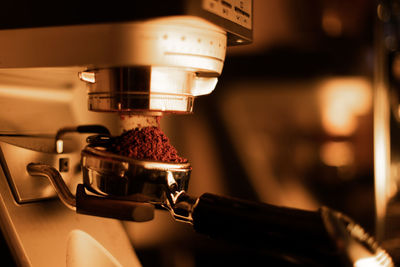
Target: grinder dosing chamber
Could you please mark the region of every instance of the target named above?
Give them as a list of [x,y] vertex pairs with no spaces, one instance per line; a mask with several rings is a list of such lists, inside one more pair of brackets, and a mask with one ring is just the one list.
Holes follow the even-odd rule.
[[132,25],[132,33],[129,37],[136,41],[132,43],[132,67],[112,67],[89,69],[79,73],[79,78],[87,83],[88,93],[88,107],[91,111],[157,114],[161,112],[168,112],[185,113],[192,112],[194,99],[197,96],[211,93],[215,87],[223,66],[227,42],[227,33],[220,28],[202,19],[194,17],[178,17],[152,20]]

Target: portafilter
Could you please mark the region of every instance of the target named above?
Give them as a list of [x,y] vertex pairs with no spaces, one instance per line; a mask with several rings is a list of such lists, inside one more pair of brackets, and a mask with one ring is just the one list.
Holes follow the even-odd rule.
[[81,151],[81,164],[84,184],[78,184],[75,197],[70,191],[58,171],[53,167],[39,163],[32,163],[27,166],[29,174],[48,177],[63,203],[78,213],[134,221],[147,221],[153,219],[155,208],[168,209],[176,220],[190,223],[196,232],[205,234],[214,238],[223,239],[253,248],[271,251],[313,266],[367,266],[363,264],[376,264],[371,266],[394,266],[392,259],[363,228],[348,217],[339,212],[323,206],[318,211],[310,211],[277,206],[207,193],[197,197],[189,196],[187,192],[191,170],[190,163],[170,163],[146,160],[139,160],[106,151],[114,138],[108,135],[96,135],[88,138],[88,145]]

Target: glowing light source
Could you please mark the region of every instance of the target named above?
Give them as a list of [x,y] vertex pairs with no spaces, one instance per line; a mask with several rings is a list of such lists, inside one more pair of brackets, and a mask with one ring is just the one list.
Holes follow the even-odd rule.
[[87,82],[93,83],[97,82],[96,81],[95,73],[93,72],[79,72],[79,74],[78,74],[80,79]]
[[375,187],[376,222],[376,230],[378,239],[382,238],[385,230],[384,227],[384,223],[387,206],[387,202],[389,193],[390,179],[390,124],[389,120],[390,116],[389,111],[389,96],[387,91],[382,85],[375,88],[374,101],[374,165]]
[[329,10],[325,11],[322,17],[322,27],[326,34],[330,36],[335,37],[340,36],[342,33],[342,22],[339,16],[335,13]]
[[320,151],[322,161],[327,165],[330,166],[338,167],[351,165],[354,161],[354,153],[352,145],[350,142],[328,142],[324,144],[323,144]]
[[392,266],[388,260],[383,259],[383,263],[379,258],[379,255],[372,257],[368,257],[362,258],[356,261],[354,264],[355,267],[375,267],[388,266]]
[[345,136],[351,135],[355,130],[357,126],[357,116],[366,114],[370,111],[372,104],[372,94],[371,85],[369,81],[363,78],[351,77],[353,78],[333,78],[323,82],[320,88],[320,101],[322,113],[322,126],[327,133],[332,135]]
[[59,154],[63,153],[63,140],[57,140],[56,143],[56,152]]
[[383,266],[373,257],[369,257],[367,258],[363,258],[359,260],[358,259],[354,265],[356,267],[362,267]]

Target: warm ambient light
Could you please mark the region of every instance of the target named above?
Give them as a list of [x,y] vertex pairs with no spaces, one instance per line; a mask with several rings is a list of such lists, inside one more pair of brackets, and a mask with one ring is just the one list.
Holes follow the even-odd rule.
[[374,102],[374,165],[375,187],[376,222],[376,230],[378,239],[382,238],[384,234],[385,217],[390,185],[390,138],[390,119],[389,108],[390,102],[388,92],[383,85],[375,87]]
[[341,35],[342,33],[342,22],[339,16],[335,12],[328,10],[324,12],[322,16],[322,20],[321,24],[322,28],[326,34],[333,37],[337,37]]
[[350,142],[335,142],[327,142],[323,144],[320,151],[321,159],[326,165],[331,166],[337,167],[348,166],[354,163],[354,153],[352,145]]
[[8,85],[6,86],[0,86],[0,98],[21,98],[47,101],[60,102],[68,103],[72,101],[73,95],[73,90],[63,89],[56,90],[46,89],[42,89],[36,88],[33,91],[32,88],[23,86]]
[[366,114],[370,111],[372,104],[372,91],[370,82],[366,78],[353,77],[349,78],[332,78],[323,82],[320,87],[320,102],[322,113],[322,125],[324,129],[328,134],[336,136],[349,136],[356,130],[357,124],[357,116]]
[[389,266],[393,267],[392,262],[386,257],[381,253],[381,255],[378,255],[380,254],[371,257],[367,257],[359,259],[354,263],[354,267],[376,267]]

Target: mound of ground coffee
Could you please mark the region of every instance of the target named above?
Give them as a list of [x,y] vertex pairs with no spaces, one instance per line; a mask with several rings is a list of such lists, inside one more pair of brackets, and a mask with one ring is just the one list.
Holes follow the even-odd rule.
[[177,150],[170,144],[169,140],[159,127],[145,127],[141,128],[136,128],[125,132],[120,136],[116,137],[114,142],[109,149],[109,151],[120,155],[142,160],[151,160],[175,163],[184,163],[188,160],[179,156],[178,155]]

